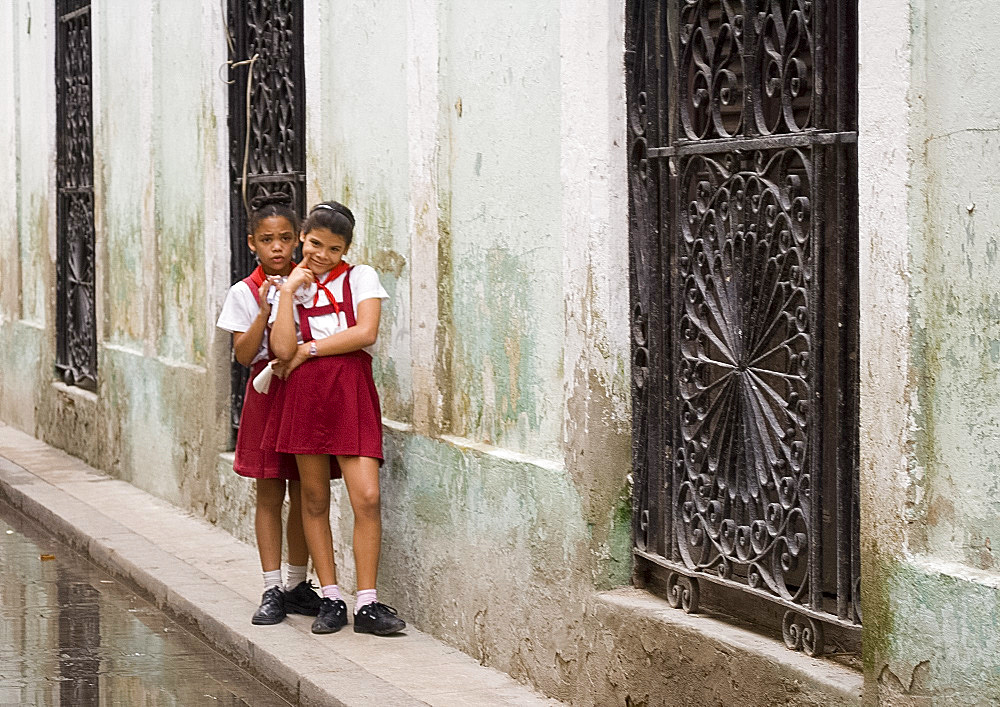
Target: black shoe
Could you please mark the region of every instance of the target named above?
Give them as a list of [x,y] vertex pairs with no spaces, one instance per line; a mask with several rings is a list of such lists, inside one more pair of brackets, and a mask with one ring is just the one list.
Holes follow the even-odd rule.
[[271,625],[279,623],[286,617],[286,613],[284,599],[284,594],[280,587],[274,586],[266,590],[263,595],[261,603],[257,610],[252,617],[252,623],[256,625]]
[[322,598],[315,592],[315,588],[310,581],[302,581],[291,590],[284,592],[284,603],[286,612],[314,616],[319,614]]
[[321,599],[318,614],[312,625],[311,631],[315,634],[326,634],[338,631],[347,624],[347,608],[346,603],[342,600],[333,600],[325,597]]
[[406,627],[406,623],[398,617],[395,609],[379,602],[375,602],[364,605],[354,616],[354,632],[359,633],[369,633],[377,635],[388,635],[401,631]]

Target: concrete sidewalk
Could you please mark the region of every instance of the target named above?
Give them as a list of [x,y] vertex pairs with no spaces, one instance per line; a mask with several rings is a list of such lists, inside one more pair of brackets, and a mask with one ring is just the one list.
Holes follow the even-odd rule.
[[383,638],[353,633],[350,626],[335,635],[315,636],[309,632],[312,617],[292,616],[277,626],[257,627],[249,623],[260,597],[260,570],[255,549],[225,532],[125,482],[109,478],[76,459],[10,427],[0,424],[0,495],[106,569],[133,582],[165,610],[192,623],[210,642],[267,682],[275,684],[300,704],[317,705],[558,705],[498,671],[480,665],[476,660],[411,627],[401,636]]

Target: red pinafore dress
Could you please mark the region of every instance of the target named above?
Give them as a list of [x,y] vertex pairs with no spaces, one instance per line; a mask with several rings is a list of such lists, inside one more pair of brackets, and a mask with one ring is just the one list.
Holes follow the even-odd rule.
[[[252,386],[253,379],[267,365],[267,361],[258,361],[252,365],[244,394],[243,404],[235,449],[234,470],[239,475],[252,478],[296,480],[299,478],[294,456],[277,452],[272,448],[261,447],[261,442],[273,403],[272,396],[259,394]],[[243,280],[256,297],[264,278],[263,270],[259,265],[251,275]]]
[[[277,393],[262,441],[263,445],[282,453],[297,454],[329,454],[335,457],[331,461],[331,476],[341,476],[335,456],[363,456],[383,460],[383,447],[380,402],[372,374],[372,356],[363,349],[348,353],[309,359],[299,366],[278,389]],[[327,294],[330,304],[309,308],[296,304],[303,343],[313,340],[309,319],[314,317],[343,311],[348,328],[356,325],[350,278],[352,267],[347,270],[343,282],[341,303],[337,303],[331,295]]]

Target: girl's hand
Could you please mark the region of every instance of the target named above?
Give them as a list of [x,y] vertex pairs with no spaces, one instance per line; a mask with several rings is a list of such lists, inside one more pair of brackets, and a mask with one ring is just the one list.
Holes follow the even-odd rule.
[[309,256],[306,256],[292,271],[285,283],[282,289],[289,293],[293,293],[301,287],[311,285],[315,280],[315,275],[309,268]]
[[278,362],[274,364],[273,369],[274,373],[282,379],[287,379],[290,374],[300,365],[310,358],[309,353],[310,343],[303,343],[298,345],[296,352],[292,359],[286,362]]
[[270,312],[270,304],[267,299],[267,295],[271,287],[278,285],[278,278],[274,276],[269,276],[264,279],[258,291],[258,302],[261,314],[266,320]]

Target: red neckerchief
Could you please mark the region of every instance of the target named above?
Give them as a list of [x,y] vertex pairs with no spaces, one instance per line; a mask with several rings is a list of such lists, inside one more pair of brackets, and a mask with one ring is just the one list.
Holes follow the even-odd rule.
[[348,263],[342,260],[338,265],[329,272],[323,281],[316,280],[317,288],[313,301],[313,307],[316,307],[321,289],[326,295],[330,304],[333,306],[335,314],[339,315],[340,308],[338,303],[332,294],[327,288],[326,285],[334,280],[350,267]]
[[[248,278],[253,285],[259,290],[264,281],[267,277],[264,272],[261,265],[258,264]],[[293,260],[292,267],[294,268],[296,264]]]
[[258,291],[265,279],[265,275],[261,265],[257,265],[257,266],[248,278],[250,281]]

